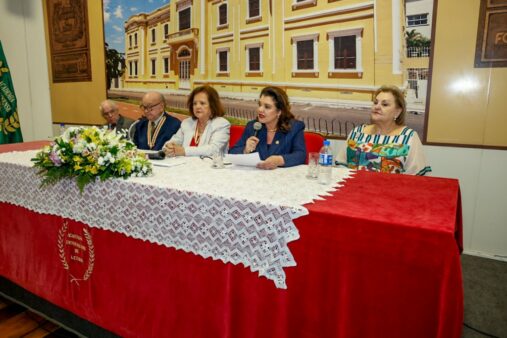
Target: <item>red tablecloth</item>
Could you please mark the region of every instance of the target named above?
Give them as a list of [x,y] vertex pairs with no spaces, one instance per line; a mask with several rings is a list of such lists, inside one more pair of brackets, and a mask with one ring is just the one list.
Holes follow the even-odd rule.
[[[462,223],[459,187],[457,180],[360,172],[331,197],[307,206],[311,214],[296,220],[301,238],[289,245],[298,266],[286,269],[288,290],[277,289],[271,281],[257,276],[244,267],[228,264],[130,238],[120,234],[88,227],[84,224],[55,216],[38,214],[21,207],[0,202],[0,274],[41,297],[105,328],[125,337],[397,337],[421,337],[460,338],[463,317],[463,294],[460,257]],[[84,245],[86,254],[83,262],[72,260],[73,252],[80,245],[68,246],[69,234],[79,234],[75,241]],[[31,147],[26,144],[16,147],[8,146],[9,151]]]

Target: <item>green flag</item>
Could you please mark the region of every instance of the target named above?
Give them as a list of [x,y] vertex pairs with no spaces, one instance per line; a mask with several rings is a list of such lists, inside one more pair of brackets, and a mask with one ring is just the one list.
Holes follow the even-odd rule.
[[17,110],[17,101],[14,90],[9,68],[3,50],[1,42],[0,43],[0,144],[7,143],[12,143],[23,142]]

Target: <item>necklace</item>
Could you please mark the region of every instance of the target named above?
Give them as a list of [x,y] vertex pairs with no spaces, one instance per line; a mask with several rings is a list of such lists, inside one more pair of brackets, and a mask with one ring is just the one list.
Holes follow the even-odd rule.
[[385,135],[389,136],[393,131],[397,130],[399,126],[397,125],[396,125],[393,127],[387,129],[386,132],[382,133],[380,129],[376,124],[374,128],[375,134],[380,135]]
[[198,129],[200,133],[203,133],[206,128],[207,123],[204,123],[202,126],[198,121],[197,125],[197,129]]
[[199,121],[196,125],[196,127],[194,135],[194,141],[196,145],[198,145],[200,140],[200,138],[202,134],[206,128],[206,124],[204,124],[204,127],[200,126]]
[[199,129],[197,125],[196,128],[194,135],[194,141],[196,145],[198,145],[200,140],[201,132],[200,134]]
[[268,132],[275,132],[279,129],[275,128],[273,129],[267,129]]

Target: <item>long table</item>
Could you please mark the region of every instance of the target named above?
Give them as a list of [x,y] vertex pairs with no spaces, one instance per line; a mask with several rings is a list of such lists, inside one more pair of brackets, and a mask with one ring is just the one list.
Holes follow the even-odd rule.
[[[285,268],[287,289],[277,288],[270,280],[258,276],[243,266],[205,258],[190,253],[132,238],[119,233],[90,227],[83,223],[53,215],[39,214],[22,207],[0,202],[0,275],[54,304],[119,335],[127,337],[428,337],[460,337],[463,317],[463,292],[460,258],[462,247],[462,228],[459,183],[451,179],[359,172],[340,189],[324,200],[306,205],[309,214],[294,220],[301,238],[288,244],[298,266]],[[67,233],[83,234],[75,246],[86,243],[87,257],[80,270],[72,266],[72,253],[62,251],[63,239]],[[0,152],[33,148],[41,144],[29,144],[0,146]]]

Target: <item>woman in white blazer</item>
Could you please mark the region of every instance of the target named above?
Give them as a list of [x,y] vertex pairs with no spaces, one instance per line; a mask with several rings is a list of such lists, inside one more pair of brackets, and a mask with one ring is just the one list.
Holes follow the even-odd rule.
[[194,88],[188,99],[187,104],[191,117],[182,121],[180,128],[174,136],[164,145],[163,150],[167,156],[211,156],[220,152],[227,153],[230,135],[230,123],[223,116],[225,112],[222,105],[218,94],[215,89],[207,85]]

